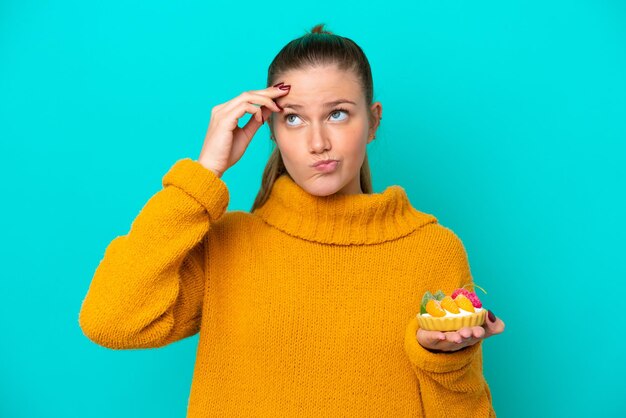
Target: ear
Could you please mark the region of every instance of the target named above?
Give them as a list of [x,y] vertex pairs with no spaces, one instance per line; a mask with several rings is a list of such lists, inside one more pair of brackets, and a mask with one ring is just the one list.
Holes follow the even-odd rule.
[[370,122],[369,135],[370,139],[368,141],[368,145],[375,137],[376,132],[380,124],[380,120],[382,119],[382,106],[380,102],[376,102],[371,105],[369,110],[370,118]]

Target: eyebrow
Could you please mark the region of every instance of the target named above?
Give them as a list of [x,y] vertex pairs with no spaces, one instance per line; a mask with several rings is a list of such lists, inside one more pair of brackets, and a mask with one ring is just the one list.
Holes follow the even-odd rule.
[[[341,99],[334,101],[325,103],[323,106],[326,107],[332,107],[342,103],[350,103],[354,105],[356,105],[356,103],[352,101],[345,99]],[[294,104],[287,103],[282,105],[283,108],[287,108],[287,107],[295,109],[299,109],[303,107],[302,105]]]

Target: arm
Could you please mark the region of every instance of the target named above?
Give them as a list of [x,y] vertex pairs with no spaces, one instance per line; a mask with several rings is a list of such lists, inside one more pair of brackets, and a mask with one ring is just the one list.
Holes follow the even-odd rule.
[[[416,334],[419,326],[416,318],[413,317],[406,329],[405,340],[405,350],[408,356],[412,367],[419,381],[421,399],[426,417],[448,417],[452,416],[461,417],[469,416],[476,417],[496,417],[493,409],[490,389],[483,375],[482,358],[482,341],[457,351],[449,352],[436,352],[428,350],[419,344]],[[450,251],[450,264],[443,278],[443,283],[449,284],[453,289],[464,285],[472,281],[467,255],[464,246],[457,236],[453,235],[453,245]]]
[[222,216],[229,202],[229,194],[225,183],[214,173],[196,161],[186,158],[176,162],[162,179],[163,188],[150,198],[133,222],[128,234],[114,238],[107,247],[93,277],[79,314],[79,325],[87,337],[99,345],[115,349],[150,348],[164,346],[199,332],[205,281],[205,239],[211,224]]

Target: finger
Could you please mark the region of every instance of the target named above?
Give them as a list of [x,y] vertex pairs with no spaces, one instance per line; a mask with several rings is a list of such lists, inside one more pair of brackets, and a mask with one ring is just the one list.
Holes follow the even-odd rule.
[[459,344],[463,342],[463,339],[461,335],[457,332],[445,332],[446,340],[450,342],[455,344]]
[[[233,144],[233,152],[238,153],[243,152],[250,142],[259,128],[263,123],[262,109],[249,103],[245,102],[241,103],[239,108],[234,110],[236,112],[234,116],[234,130],[235,134]],[[243,127],[239,128],[238,126],[238,120],[246,113],[251,113],[252,116]]]
[[471,337],[472,337],[473,333],[472,329],[469,327],[463,327],[457,331],[461,336],[463,339],[467,339]]
[[458,341],[455,336],[451,337],[456,347],[455,350],[471,346],[475,344],[480,341],[484,335],[485,329],[479,325],[475,327],[466,327],[459,329],[456,333],[459,337]]
[[249,102],[247,103],[252,103],[260,106],[264,106],[270,109],[274,112],[281,112],[282,109],[272,98],[262,94],[250,92],[244,92],[241,96],[241,100]]
[[244,116],[246,113],[250,113],[253,116],[249,119],[258,123],[257,129],[263,122],[262,115],[262,109],[249,103],[243,102],[238,108],[234,109],[235,113],[234,117],[235,116],[237,120]]
[[434,331],[433,338],[433,339],[435,343],[439,343],[445,341],[446,339],[446,337],[443,332],[438,331]]
[[429,345],[434,345],[442,341],[445,341],[446,338],[443,332],[437,331],[430,331],[419,328],[417,334],[419,339],[423,342]]
[[223,111],[228,112],[233,109],[238,107],[243,103],[249,103],[261,106],[265,106],[275,112],[279,112],[283,109],[272,99],[286,94],[289,92],[275,88],[270,88],[272,92],[263,93],[263,91],[246,91],[229,101],[223,104]]
[[501,333],[504,331],[505,325],[503,321],[495,316],[493,312],[489,310],[487,317],[483,326],[485,330],[485,339],[493,335]]
[[251,90],[245,93],[248,93],[267,97],[272,100],[286,95],[289,93],[291,86],[285,84],[281,82],[274,85],[274,86],[259,90]]
[[444,332],[436,331],[431,331],[420,329],[419,328],[418,333],[421,332],[423,340],[428,343],[432,343],[431,344],[446,340],[445,339],[445,335],[442,333]]
[[473,338],[477,339],[481,339],[484,338],[486,330],[481,326],[474,326],[476,327],[472,327],[472,330]]
[[262,111],[262,115],[264,120],[264,122],[268,122],[270,119],[270,118],[274,112],[270,109],[264,106],[261,107]]
[[278,99],[285,96],[289,93],[291,85],[286,85],[283,83],[279,83],[263,90],[255,91],[255,93],[262,95],[266,95],[271,98],[274,103],[276,103],[280,110],[276,111],[273,107],[272,110],[274,112],[282,112],[282,106],[278,103]]
[[245,132],[246,136],[249,140],[247,142],[249,143],[261,125],[265,122],[265,118],[263,115],[263,108],[258,108],[254,106],[250,106],[256,110],[253,115],[241,129]]
[[271,87],[268,87],[264,89],[255,91],[254,92],[259,94],[266,95],[271,98],[281,97],[289,93],[291,86],[282,82],[280,82]]

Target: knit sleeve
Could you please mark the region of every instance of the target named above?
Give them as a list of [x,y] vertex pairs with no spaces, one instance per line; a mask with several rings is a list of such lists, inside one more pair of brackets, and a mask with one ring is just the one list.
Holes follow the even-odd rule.
[[[419,382],[421,399],[426,417],[470,416],[475,417],[496,417],[495,412],[493,408],[490,389],[483,375],[482,358],[482,345],[484,340],[460,350],[452,352],[432,352],[424,348],[417,340],[416,334],[419,327],[417,319],[414,315],[406,328],[405,341],[405,350]],[[453,234],[453,244],[450,250],[450,265],[442,280],[443,283],[450,284],[452,289],[462,286],[472,281],[467,255],[464,246],[458,237]]]
[[132,223],[128,233],[113,239],[107,247],[93,277],[79,314],[79,325],[86,336],[95,343],[111,349],[155,348],[160,347],[193,335],[199,331],[203,300],[206,268],[205,261],[206,236],[211,224],[220,218],[226,210],[229,200],[229,193],[225,183],[219,177],[195,160],[187,158],[177,161],[162,179],[163,188],[150,198]]

